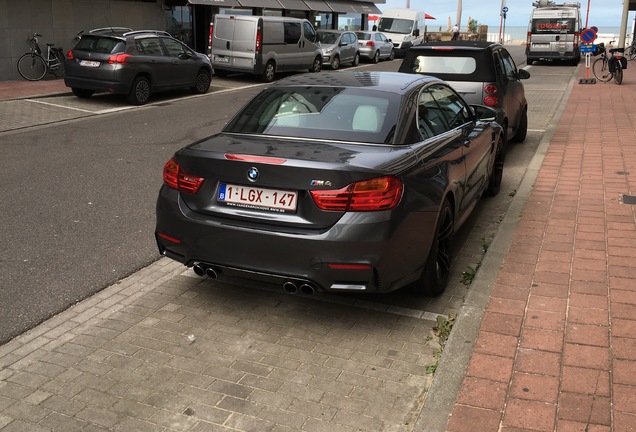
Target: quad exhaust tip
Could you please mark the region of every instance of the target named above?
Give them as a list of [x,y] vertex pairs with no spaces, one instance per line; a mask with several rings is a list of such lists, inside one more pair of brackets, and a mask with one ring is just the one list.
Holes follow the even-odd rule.
[[283,285],[284,291],[290,294],[303,294],[309,296],[315,294],[315,288],[311,284],[304,282],[300,284],[300,285],[293,281],[286,281]]
[[207,266],[200,263],[198,263],[193,266],[193,270],[196,275],[202,277],[207,276],[212,279],[216,279],[219,277],[220,271],[210,266]]

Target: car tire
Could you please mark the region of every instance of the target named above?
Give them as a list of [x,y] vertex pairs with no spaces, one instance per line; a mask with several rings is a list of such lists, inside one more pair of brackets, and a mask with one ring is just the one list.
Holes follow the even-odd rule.
[[261,77],[263,82],[272,82],[274,79],[276,70],[276,66],[275,61],[272,60],[268,61],[265,67]]
[[84,99],[86,98],[90,98],[94,93],[94,91],[93,90],[77,88],[72,88],[71,90],[76,97]]
[[485,195],[490,197],[495,196],[499,193],[501,187],[501,183],[503,178],[503,174],[505,159],[505,147],[502,135],[500,135],[498,139],[496,150],[495,158],[493,166],[493,170],[491,173],[486,190],[484,192]]
[[321,57],[317,56],[314,60],[314,61],[310,70],[309,68],[309,72],[316,73],[320,72],[322,69],[322,62]]
[[395,52],[392,48],[390,55],[388,59],[389,61],[393,61],[395,58]]
[[527,106],[523,111],[521,117],[514,140],[515,142],[519,142],[519,143],[524,141],[527,135],[528,122],[527,113]]
[[376,51],[372,59],[372,63],[376,63],[375,64],[379,63],[380,58],[380,54],[379,50],[377,51]]
[[445,291],[449,278],[453,255],[454,223],[454,217],[452,208],[449,201],[445,200],[442,205],[439,214],[433,241],[425,265],[422,275],[414,287],[418,292],[428,296],[439,296]]
[[359,65],[360,61],[360,54],[358,53],[356,53],[354,57],[354,59],[351,64],[354,67]]
[[533,64],[533,60],[529,58],[527,58],[526,63],[529,66]]
[[207,70],[201,69],[198,73],[195,82],[194,86],[190,89],[192,93],[197,94],[203,94],[207,93],[210,87],[211,79],[211,75]]
[[340,65],[340,60],[339,56],[335,55],[330,65],[331,69],[334,70],[338,69]]
[[145,76],[138,76],[133,82],[130,92],[128,96],[128,101],[135,105],[142,105],[148,102],[150,95],[150,91],[151,87],[150,82]]

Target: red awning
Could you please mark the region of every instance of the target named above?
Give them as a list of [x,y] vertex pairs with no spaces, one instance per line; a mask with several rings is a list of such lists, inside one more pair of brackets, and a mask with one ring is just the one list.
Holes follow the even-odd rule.
[[428,14],[425,14],[425,19],[436,20],[436,18]]

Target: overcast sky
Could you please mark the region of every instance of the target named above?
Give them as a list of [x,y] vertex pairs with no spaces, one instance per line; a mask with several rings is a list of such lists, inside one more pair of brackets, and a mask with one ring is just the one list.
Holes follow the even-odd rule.
[[[410,1],[411,9],[421,9],[437,19],[430,22],[428,26],[446,26],[449,18],[455,23],[457,15],[458,0],[386,0],[385,4],[376,3],[379,9],[398,8],[406,7],[407,1]],[[468,18],[475,19],[481,24],[492,26],[499,26],[502,0],[462,0],[461,24],[462,30],[466,27]],[[601,32],[603,26],[619,27],[621,23],[623,0],[590,0],[590,8],[588,22],[589,26],[597,26]],[[532,8],[532,0],[503,0],[508,8],[506,20],[506,26],[527,26]],[[588,1],[581,1],[582,24],[585,25]],[[631,30],[634,18],[634,12],[630,12],[627,28]],[[556,3],[562,3],[564,0],[557,0]]]

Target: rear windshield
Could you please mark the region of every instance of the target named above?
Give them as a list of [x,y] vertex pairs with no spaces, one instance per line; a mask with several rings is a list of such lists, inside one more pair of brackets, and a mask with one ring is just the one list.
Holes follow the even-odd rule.
[[374,143],[388,143],[393,135],[399,111],[399,98],[384,92],[371,92],[353,88],[323,87],[304,87],[271,88],[264,91],[251,100],[233,119],[224,129],[224,132],[287,136],[293,137]]
[[562,34],[575,34],[575,18],[543,18],[541,19],[532,19],[532,33],[539,34],[555,34],[553,33]]
[[357,38],[360,40],[371,40],[372,34],[368,33],[360,32],[356,32]]
[[87,51],[107,54],[120,53],[125,51],[125,42],[121,41],[121,40],[108,37],[93,36],[89,35],[83,35],[74,49],[77,50]]
[[492,80],[495,74],[492,55],[484,51],[470,51],[436,50],[432,49],[414,53],[410,57],[408,54],[399,70],[400,72],[415,73],[434,76],[446,81],[470,81],[483,82]]
[[476,69],[476,62],[474,58],[470,57],[444,57],[420,55],[414,58],[413,67],[415,73],[430,74],[448,73],[468,75],[474,73]]

